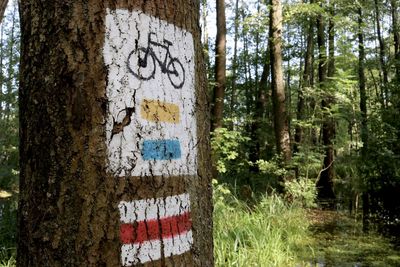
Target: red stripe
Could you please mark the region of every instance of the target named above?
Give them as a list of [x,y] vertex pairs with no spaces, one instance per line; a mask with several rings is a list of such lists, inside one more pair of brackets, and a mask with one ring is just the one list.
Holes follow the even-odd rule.
[[120,238],[122,243],[125,244],[142,243],[146,241],[154,240],[158,240],[182,234],[190,230],[192,225],[190,216],[190,212],[187,212],[177,216],[168,217],[164,218],[145,221],[140,221],[133,224],[122,224],[120,227]]

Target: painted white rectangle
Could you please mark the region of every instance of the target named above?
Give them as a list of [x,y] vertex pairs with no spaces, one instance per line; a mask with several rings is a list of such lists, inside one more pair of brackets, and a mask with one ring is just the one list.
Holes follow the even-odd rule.
[[[166,257],[170,257],[174,255],[180,255],[184,253],[189,251],[193,242],[192,231],[189,231],[180,235],[169,238],[166,238],[161,241],[157,240],[148,241],[140,244],[126,244],[122,246],[121,251],[121,260],[123,266],[132,266],[138,264],[161,259],[162,253]],[[164,251],[162,252],[161,242],[163,242]]]
[[[108,170],[117,176],[162,176],[197,175],[197,137],[195,112],[194,61],[194,47],[192,34],[170,23],[137,11],[130,11],[122,9],[112,10],[107,9],[106,22],[105,42],[103,52],[104,59],[108,72],[106,93],[108,101],[108,109],[106,121],[106,139],[108,150]],[[147,100],[157,101],[179,106],[179,123],[172,123],[150,120],[146,120],[146,116],[141,116],[141,104]],[[180,145],[180,151],[175,149],[176,154],[168,158],[159,153],[153,153],[157,159],[145,160],[142,153],[144,140],[178,140]],[[138,58],[144,58],[147,52],[146,64],[139,62]]]
[[129,202],[125,201],[121,201],[118,206],[120,213],[120,221],[123,223],[133,223],[138,221],[149,220],[153,220],[157,219],[161,217],[170,217],[179,215],[190,211],[190,204],[189,195],[187,193],[179,195],[173,196],[169,196],[165,198],[159,198],[143,199]]

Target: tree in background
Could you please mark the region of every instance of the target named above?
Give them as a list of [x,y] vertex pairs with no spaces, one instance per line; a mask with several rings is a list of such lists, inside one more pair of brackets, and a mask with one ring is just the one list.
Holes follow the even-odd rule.
[[1,0],[0,3],[0,23],[3,19],[4,13],[6,9],[8,2],[8,0]]
[[224,97],[225,93],[226,79],[226,28],[225,5],[225,0],[217,0],[216,3],[217,29],[216,45],[215,50],[215,84],[213,94],[212,110],[211,115],[212,120],[211,127],[211,132],[218,128],[222,127],[223,123]]
[[283,78],[282,59],[282,4],[280,0],[271,0],[270,3],[271,6],[270,11],[270,45],[272,82],[272,96],[274,111],[274,121],[276,144],[278,154],[281,154],[285,164],[289,162],[291,158],[290,131],[289,130],[288,117],[286,107],[286,99],[284,82]]

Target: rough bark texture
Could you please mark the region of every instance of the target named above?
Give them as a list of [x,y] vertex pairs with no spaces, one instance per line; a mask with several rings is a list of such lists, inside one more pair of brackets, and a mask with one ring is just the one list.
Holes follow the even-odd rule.
[[0,23],[1,25],[4,15],[4,13],[6,9],[8,2],[8,0],[0,0]]
[[222,127],[223,119],[223,113],[224,103],[223,103],[225,91],[226,81],[226,27],[225,4],[225,0],[217,0],[216,3],[217,28],[216,45],[215,72],[215,83],[213,99],[212,115],[212,121],[211,130],[213,131],[218,128]]
[[[209,121],[206,101],[206,84],[199,25],[199,3],[195,1],[176,0],[166,1],[157,0],[149,1],[97,1],[93,0],[83,1],[57,0],[50,1],[29,0],[21,2],[21,60],[19,105],[20,109],[20,168],[19,238],[17,258],[18,266],[62,267],[67,266],[123,266],[121,255],[121,216],[119,208],[121,201],[132,201],[144,199],[165,198],[172,195],[186,193],[190,196],[190,211],[193,239],[193,244],[186,253],[169,257],[163,256],[158,260],[124,264],[144,266],[213,266],[212,213],[209,158]],[[118,176],[106,167],[109,162],[107,136],[117,134],[106,131],[111,103],[106,88],[114,81],[108,80],[110,69],[106,67],[103,55],[107,9],[112,10],[122,9],[128,12],[141,11],[143,15],[149,15],[180,27],[193,35],[194,47],[194,73],[185,73],[193,77],[196,100],[194,106],[197,135],[197,170],[195,175],[148,175],[138,176],[128,175]],[[139,110],[131,109],[130,115],[135,116]],[[166,245],[161,241],[161,249],[166,249]],[[140,223],[133,221],[133,228]],[[169,159],[165,164],[170,164],[173,160]]]
[[280,0],[271,0],[270,3],[271,7],[270,12],[270,40],[271,62],[272,84],[272,95],[274,111],[274,120],[275,132],[277,148],[277,152],[282,155],[285,163],[291,160],[291,153],[289,129],[288,118],[286,107],[286,103],[285,88],[283,79],[282,58],[282,48],[281,50],[282,42],[282,4]]
[[[326,203],[331,206],[335,197],[333,189],[333,164],[334,160],[333,141],[335,133],[335,125],[332,119],[326,114],[322,126],[322,141],[325,148],[325,153],[323,166],[323,170],[317,182],[318,198],[322,203]],[[319,84],[324,96],[322,102],[322,109],[325,110],[330,108],[333,102],[331,94],[328,92],[327,75],[333,75],[334,71],[334,65],[331,57],[328,64],[326,53],[325,22],[321,14],[317,19],[318,31],[319,66],[318,70]],[[330,26],[329,37],[329,41],[330,47],[329,52],[330,56],[333,56],[334,47],[333,44],[333,31]]]

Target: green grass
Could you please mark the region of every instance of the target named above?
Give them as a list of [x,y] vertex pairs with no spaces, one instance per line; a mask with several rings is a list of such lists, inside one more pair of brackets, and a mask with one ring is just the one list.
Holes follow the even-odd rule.
[[[333,218],[328,218],[322,223],[317,223],[313,225],[314,246],[316,249],[317,258],[324,259],[324,262],[330,266],[339,266],[343,267],[362,266],[377,267],[400,266],[400,252],[390,243],[388,239],[383,237],[372,230],[369,234],[362,233],[362,226],[360,222],[350,218],[342,213],[335,213]],[[324,216],[320,210],[320,215]]]
[[305,214],[305,210],[296,205],[289,205],[277,195],[264,196],[251,207],[233,196],[227,188],[221,185],[215,185],[214,198],[214,251],[216,266],[295,266],[300,263],[303,256],[312,254],[312,250],[309,245],[311,241],[308,229],[309,224]]
[[15,256],[16,252],[16,229],[17,221],[16,223],[17,203],[17,196],[15,196],[5,199],[0,199],[0,215],[1,213],[0,222],[0,267],[12,267],[16,266]]

